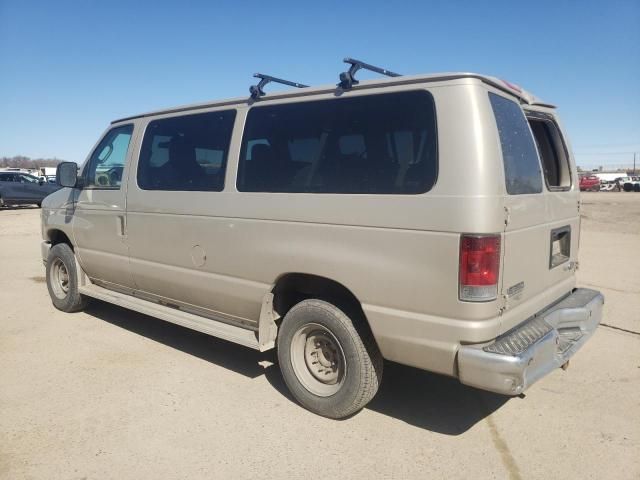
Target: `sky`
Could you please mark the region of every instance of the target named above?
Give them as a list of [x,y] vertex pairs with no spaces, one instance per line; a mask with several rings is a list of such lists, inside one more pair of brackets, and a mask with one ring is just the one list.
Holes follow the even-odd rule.
[[[640,165],[640,0],[503,2],[439,1],[269,1],[122,1],[58,0],[54,1],[0,0],[0,156],[24,155],[82,162],[111,120],[133,114],[189,103],[248,95],[254,72],[262,72],[312,85],[335,83],[345,67],[341,60],[348,55],[405,74],[468,71],[496,76],[518,84],[557,107],[580,166],[632,164],[635,151]],[[365,73],[360,78],[374,78]]]

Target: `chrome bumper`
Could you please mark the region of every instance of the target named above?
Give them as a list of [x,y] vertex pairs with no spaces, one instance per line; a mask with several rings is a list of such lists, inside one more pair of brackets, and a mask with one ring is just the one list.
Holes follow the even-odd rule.
[[504,334],[488,345],[465,345],[460,348],[458,354],[459,379],[462,383],[485,390],[507,395],[517,395],[554,369],[565,364],[569,359],[591,336],[601,321],[604,298],[600,292],[588,289],[576,289],[568,296],[556,304],[540,312],[513,330]]
[[46,267],[49,252],[51,248],[51,243],[48,241],[45,241],[41,242],[41,254],[43,263]]

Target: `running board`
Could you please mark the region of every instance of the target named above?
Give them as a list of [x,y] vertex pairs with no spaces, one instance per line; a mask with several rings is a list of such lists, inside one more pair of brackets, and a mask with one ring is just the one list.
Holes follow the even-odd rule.
[[79,293],[147,315],[197,331],[255,349],[260,351],[260,346],[255,331],[231,325],[203,317],[128,295],[107,289],[94,284],[88,283],[79,287]]

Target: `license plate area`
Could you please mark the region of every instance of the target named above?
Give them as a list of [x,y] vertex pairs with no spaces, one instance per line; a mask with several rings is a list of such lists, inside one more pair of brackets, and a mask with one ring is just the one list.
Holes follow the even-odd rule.
[[566,262],[570,259],[571,237],[571,226],[564,226],[552,230],[550,234],[550,248],[549,269],[552,269]]

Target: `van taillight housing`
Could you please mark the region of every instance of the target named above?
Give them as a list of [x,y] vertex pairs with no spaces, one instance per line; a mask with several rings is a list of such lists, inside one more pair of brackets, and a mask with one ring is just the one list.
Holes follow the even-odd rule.
[[497,299],[500,259],[501,239],[499,235],[474,235],[462,234],[460,242],[459,285],[459,297],[462,301],[485,302]]

